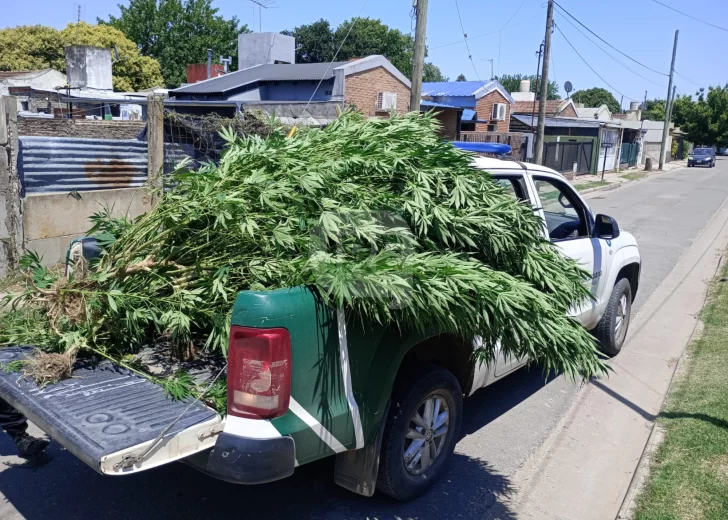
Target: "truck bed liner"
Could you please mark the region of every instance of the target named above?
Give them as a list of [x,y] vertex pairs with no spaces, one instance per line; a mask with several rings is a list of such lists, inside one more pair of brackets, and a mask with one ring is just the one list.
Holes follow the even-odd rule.
[[[53,438],[94,469],[100,472],[103,459],[111,454],[152,441],[176,418],[186,409],[190,402],[176,401],[166,396],[162,388],[146,379],[108,361],[99,363],[77,362],[72,378],[41,388],[31,380],[15,373],[0,370],[0,396],[23,413]],[[165,439],[197,424],[211,421],[217,417],[217,412],[198,402],[186,413],[166,435]],[[30,357],[34,347],[13,347],[0,348],[0,365]]]

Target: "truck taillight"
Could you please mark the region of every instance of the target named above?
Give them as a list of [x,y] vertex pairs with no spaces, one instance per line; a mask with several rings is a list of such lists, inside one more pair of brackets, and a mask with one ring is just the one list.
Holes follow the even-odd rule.
[[231,326],[228,359],[228,381],[227,410],[229,415],[255,419],[271,419],[285,414],[289,406],[291,382],[291,346],[289,331],[283,328],[255,328]]

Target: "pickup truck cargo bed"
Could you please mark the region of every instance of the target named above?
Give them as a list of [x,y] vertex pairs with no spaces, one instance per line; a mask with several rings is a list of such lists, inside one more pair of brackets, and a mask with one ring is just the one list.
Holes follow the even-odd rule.
[[[195,403],[143,459],[132,464],[121,464],[122,459],[142,454],[168,425],[184,412],[190,402],[176,401],[166,396],[162,388],[146,379],[110,362],[93,363],[78,361],[74,367],[73,377],[43,388],[17,373],[0,370],[0,396],[19,410],[54,439],[95,470],[105,474],[119,475],[146,469],[188,456],[213,446],[217,435],[221,430],[221,419],[216,412],[199,402]],[[5,365],[11,361],[24,359],[32,354],[33,347],[0,347],[0,364]]]

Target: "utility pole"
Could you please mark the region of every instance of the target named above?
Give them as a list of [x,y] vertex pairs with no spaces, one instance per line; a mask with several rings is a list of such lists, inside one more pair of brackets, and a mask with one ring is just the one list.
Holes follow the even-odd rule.
[[420,106],[422,82],[424,63],[426,32],[427,16],[428,0],[416,0],[415,6],[416,14],[416,24],[412,72],[411,93],[409,110],[419,112]]
[[543,142],[545,127],[546,104],[548,89],[548,70],[550,61],[551,43],[551,35],[553,28],[553,18],[554,0],[548,0],[546,28],[544,42],[544,50],[542,72],[540,84],[539,113],[536,137],[535,141],[534,160],[536,164],[542,164],[543,148]]
[[544,47],[544,43],[542,42],[537,53],[538,57],[537,64],[537,70],[533,87],[534,91],[534,100],[532,104],[532,114],[530,127],[533,132],[533,120],[534,118],[536,101],[538,97],[538,90],[537,92],[540,71],[541,59],[543,53]]
[[491,66],[491,75],[490,79],[491,81],[494,80],[494,69],[493,67],[494,63],[494,59],[488,59],[484,61],[489,61]]
[[674,106],[674,102],[676,95],[677,85],[673,86],[672,96],[669,100],[669,108],[667,113],[666,111],[665,125],[669,132],[669,125],[671,121],[672,114]]
[[664,161],[667,142],[667,138],[669,134],[669,122],[667,119],[668,115],[671,109],[671,102],[670,100],[673,89],[673,79],[675,66],[676,54],[678,42],[679,30],[675,30],[675,34],[671,65],[669,77],[667,96],[667,102],[665,114],[666,116],[666,120],[664,123],[659,162],[659,169],[662,170],[664,165]]

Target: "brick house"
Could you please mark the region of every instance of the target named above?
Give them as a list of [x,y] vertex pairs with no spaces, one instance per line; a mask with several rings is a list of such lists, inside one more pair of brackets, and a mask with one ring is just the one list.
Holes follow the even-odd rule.
[[464,109],[461,124],[461,130],[465,131],[469,130],[481,132],[509,132],[510,118],[514,99],[497,80],[485,81],[446,82],[422,83],[423,99],[445,105]]
[[177,101],[230,102],[231,106],[255,105],[263,109],[265,104],[296,103],[334,103],[354,106],[367,116],[375,117],[385,116],[391,112],[404,113],[409,110],[410,81],[383,56],[375,55],[348,61],[329,63],[294,63],[295,53],[295,40],[288,36],[270,33],[253,33],[240,36],[239,45],[245,67],[237,71],[183,86],[170,92],[170,98]]

